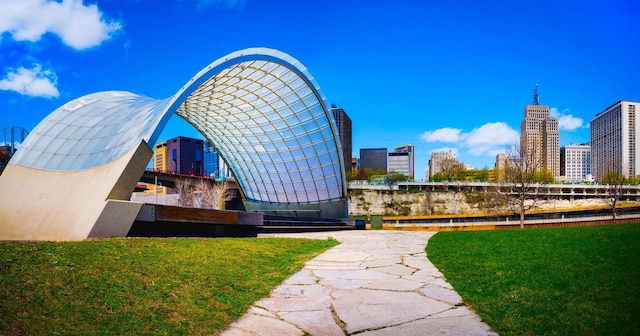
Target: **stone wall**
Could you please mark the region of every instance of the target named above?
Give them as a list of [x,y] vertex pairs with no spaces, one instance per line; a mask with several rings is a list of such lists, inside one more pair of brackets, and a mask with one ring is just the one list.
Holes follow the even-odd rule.
[[[368,215],[412,215],[410,216],[449,214],[479,214],[500,211],[498,204],[492,204],[491,196],[482,192],[442,192],[420,191],[413,192],[384,190],[349,189],[349,214],[353,216]],[[543,209],[572,209],[606,205],[605,201],[598,199],[579,199],[574,200],[564,199],[551,199],[549,200],[536,200],[536,207]]]

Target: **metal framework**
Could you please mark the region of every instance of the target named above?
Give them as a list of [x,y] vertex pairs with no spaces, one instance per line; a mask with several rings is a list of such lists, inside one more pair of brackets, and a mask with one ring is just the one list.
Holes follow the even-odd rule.
[[72,100],[53,112],[34,128],[12,160],[12,164],[30,168],[59,172],[70,172],[90,170],[110,163],[128,153],[143,141],[152,148],[171,116],[175,113],[195,127],[215,148],[226,161],[237,180],[245,201],[251,203],[250,210],[274,209],[326,203],[339,206],[329,217],[346,217],[346,186],[341,146],[334,120],[326,106],[324,97],[318,85],[303,65],[290,56],[279,51],[265,48],[251,48],[232,53],[213,62],[191,79],[174,96],[161,100],[121,91],[110,91],[91,94]]

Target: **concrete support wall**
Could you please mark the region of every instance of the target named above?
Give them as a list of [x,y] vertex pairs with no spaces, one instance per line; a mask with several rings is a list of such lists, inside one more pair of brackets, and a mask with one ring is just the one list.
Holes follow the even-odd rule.
[[[0,177],[0,240],[83,240],[90,236],[95,227],[95,234],[102,237],[122,235],[127,225],[131,226],[137,213],[132,217],[123,213],[122,217],[107,213],[115,208],[122,209],[127,208],[127,213],[135,212],[131,206],[109,204],[108,200],[128,200],[152,155],[152,151],[145,142],[141,142],[138,146],[116,160],[97,168],[81,171],[65,172],[47,171],[9,164]],[[109,231],[112,226],[114,231]]]

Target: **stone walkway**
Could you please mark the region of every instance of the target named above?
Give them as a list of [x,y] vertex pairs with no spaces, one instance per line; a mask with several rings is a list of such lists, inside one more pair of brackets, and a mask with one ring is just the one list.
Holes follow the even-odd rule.
[[465,305],[460,297],[445,280],[443,276],[426,257],[425,248],[428,240],[434,233],[428,232],[377,231],[369,230],[286,234],[280,236],[325,239],[331,236],[342,243],[307,262],[304,268],[271,292],[271,296],[255,302],[247,313],[219,334],[224,336],[247,335],[273,336],[298,335],[418,335],[498,335]]

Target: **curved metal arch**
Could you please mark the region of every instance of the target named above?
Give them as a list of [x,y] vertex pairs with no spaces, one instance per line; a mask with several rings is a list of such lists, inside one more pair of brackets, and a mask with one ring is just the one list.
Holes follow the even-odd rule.
[[[177,104],[176,113],[190,123],[214,145],[235,175],[246,198],[254,201],[268,203],[314,203],[345,198],[344,169],[340,141],[320,88],[304,66],[290,56],[275,50],[263,48],[252,48],[233,53],[212,63],[191,79],[175,96],[171,109]],[[300,130],[305,129],[292,135],[289,130]]]
[[[276,204],[306,204],[340,202],[346,199],[346,187],[340,139],[319,87],[304,66],[290,56],[276,50],[264,48],[252,48],[235,52],[217,60],[202,70],[169,99],[158,100],[125,92],[114,91],[94,93],[73,100],[54,111],[36,126],[12,160],[13,164],[50,171],[79,171],[100,167],[122,156],[143,141],[153,145],[174,112],[196,127],[217,149],[227,161],[235,175],[246,198],[253,203]],[[245,89],[244,84],[258,86],[258,93]]]

